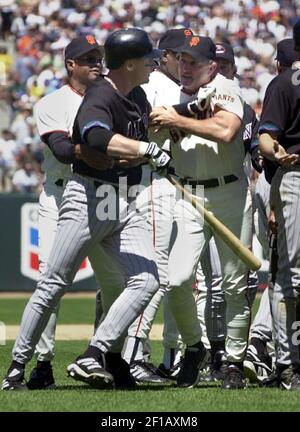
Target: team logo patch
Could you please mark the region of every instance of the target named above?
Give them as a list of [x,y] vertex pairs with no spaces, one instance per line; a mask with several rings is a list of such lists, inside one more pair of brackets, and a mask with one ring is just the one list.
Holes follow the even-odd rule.
[[190,44],[191,47],[197,46],[200,42],[200,37],[192,37],[192,38],[189,44]]
[[93,35],[86,35],[86,39],[89,44],[91,45],[95,45],[96,43],[96,41]]
[[[39,243],[38,220],[38,203],[25,203],[21,209],[21,272],[24,276],[36,281],[39,279]],[[75,282],[92,276],[93,272],[90,264],[87,258],[82,262],[74,280]]]
[[225,49],[222,45],[218,44],[216,44],[216,54],[221,54],[225,53]]
[[246,124],[243,134],[243,140],[250,139],[252,138],[252,123],[247,123],[249,124]]

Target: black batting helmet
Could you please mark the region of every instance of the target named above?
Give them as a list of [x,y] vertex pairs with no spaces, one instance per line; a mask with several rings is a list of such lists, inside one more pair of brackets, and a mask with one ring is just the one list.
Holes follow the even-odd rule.
[[145,57],[157,58],[161,57],[162,51],[157,49],[154,49],[148,35],[144,30],[136,28],[129,28],[115,31],[109,35],[104,45],[106,64],[107,68],[112,69],[119,69],[126,60]]

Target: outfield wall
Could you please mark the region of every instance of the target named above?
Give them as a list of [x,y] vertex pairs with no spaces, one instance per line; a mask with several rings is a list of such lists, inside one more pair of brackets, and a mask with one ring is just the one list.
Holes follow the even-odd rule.
[[[0,194],[0,257],[0,291],[31,291],[35,289],[37,279],[39,275],[38,270],[38,197],[33,194],[25,194],[16,193],[12,194]],[[82,265],[77,275],[71,291],[91,291],[96,290],[96,281],[87,259]],[[259,278],[261,283],[267,283],[267,269],[268,263],[262,257],[262,249],[255,237],[253,245],[255,255],[262,259],[263,263],[262,269],[259,273]]]
[[[38,276],[38,232],[37,228],[38,206],[38,197],[33,194],[26,194],[15,193],[0,195],[0,291],[31,291],[35,289],[36,283]],[[87,260],[83,262],[77,277],[77,282],[73,283],[72,291],[85,291],[96,290],[96,282],[89,264]]]

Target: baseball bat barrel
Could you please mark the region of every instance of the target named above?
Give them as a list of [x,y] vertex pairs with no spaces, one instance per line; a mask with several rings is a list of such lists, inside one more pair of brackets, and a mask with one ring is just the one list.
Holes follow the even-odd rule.
[[210,226],[222,239],[227,245],[247,266],[247,267],[253,271],[258,270],[261,266],[261,261],[246,247],[243,244],[235,235],[232,231],[231,231],[219,220],[200,203],[199,198],[194,196],[184,188],[181,185],[173,176],[167,175],[168,180],[190,201],[194,208],[196,208],[203,215],[204,219]]

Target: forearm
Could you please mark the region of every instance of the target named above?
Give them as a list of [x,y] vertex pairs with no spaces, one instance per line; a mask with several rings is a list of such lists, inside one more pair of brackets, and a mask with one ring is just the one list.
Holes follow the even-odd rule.
[[107,149],[107,155],[112,157],[126,159],[136,158],[141,156],[140,151],[140,141],[133,140],[125,137],[119,134],[115,134],[111,139],[108,144]]
[[178,122],[176,125],[176,127],[194,135],[200,136],[206,139],[214,141],[221,141],[226,143],[230,143],[234,137],[237,131],[235,130],[222,118],[215,116],[211,118],[202,120],[180,116],[178,116]]
[[276,140],[276,138],[271,135],[267,133],[264,133],[260,135],[259,140],[259,148],[262,155],[268,159],[275,162],[274,143]]
[[48,146],[51,150],[56,159],[60,162],[64,164],[70,164],[74,162],[75,158],[75,150],[74,145],[71,140],[66,133],[60,132],[54,132],[48,135],[43,136],[43,140]]

